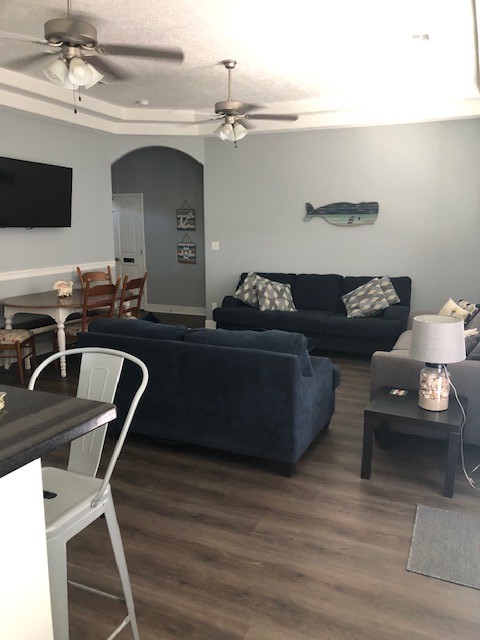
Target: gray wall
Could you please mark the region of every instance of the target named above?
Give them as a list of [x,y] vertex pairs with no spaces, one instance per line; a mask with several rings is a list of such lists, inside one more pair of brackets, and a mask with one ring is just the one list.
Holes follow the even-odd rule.
[[[410,275],[413,281],[413,306],[423,310],[438,310],[448,297],[480,300],[480,281],[473,262],[478,250],[478,232],[480,215],[480,119],[458,121],[247,136],[237,147],[214,138],[206,139],[205,167],[206,247],[213,240],[220,241],[221,251],[206,253],[207,309],[233,291],[240,272],[248,270],[283,271],[353,275]],[[343,228],[330,225],[324,219],[303,220],[307,200],[315,207],[341,201],[379,201],[379,215],[374,225]]]
[[114,250],[111,197],[112,193],[111,164],[123,155],[137,148],[152,145],[161,145],[179,149],[202,162],[204,157],[204,142],[201,138],[182,136],[139,136],[113,135],[75,126],[75,117],[72,113],[72,124],[62,123],[0,106],[0,155],[8,157],[73,167],[72,218],[72,227],[67,229],[0,229],[0,298],[49,289],[57,279],[76,279],[75,265],[113,263]]
[[66,125],[4,109],[0,109],[0,155],[8,157],[73,167],[72,218],[72,227],[67,229],[0,229],[0,272],[78,264],[111,259],[113,255],[113,239],[111,213],[111,194],[110,165],[107,155],[107,135]]
[[[148,306],[159,305],[205,308],[204,220],[203,203],[203,166],[191,157],[180,151],[163,147],[150,147],[131,152],[116,162],[112,168],[112,187],[114,193],[143,193],[147,268],[148,272]],[[181,242],[186,232],[176,230],[176,209],[181,208],[185,199],[196,212],[196,230],[187,232],[192,242],[196,242],[197,260],[195,265],[180,264],[177,260],[177,242]]]
[[[114,252],[111,213],[111,164],[132,150],[153,145],[179,149],[204,164],[206,244],[218,239],[222,250],[206,253],[207,309],[232,290],[242,269],[403,275],[408,273],[414,281],[414,304],[421,309],[438,309],[448,297],[480,300],[480,285],[474,265],[477,243],[480,206],[480,119],[410,125],[256,135],[252,133],[239,143],[237,148],[216,138],[165,136],[116,136],[64,124],[0,107],[0,155],[74,167],[72,229],[44,230],[0,229],[0,297],[48,288],[54,280],[70,275],[59,271],[66,265],[113,260]],[[347,228],[334,227],[323,220],[303,221],[306,200],[315,206],[340,201],[379,200],[381,212],[374,226]],[[13,271],[30,272],[8,280]],[[36,271],[48,273],[36,279]]]

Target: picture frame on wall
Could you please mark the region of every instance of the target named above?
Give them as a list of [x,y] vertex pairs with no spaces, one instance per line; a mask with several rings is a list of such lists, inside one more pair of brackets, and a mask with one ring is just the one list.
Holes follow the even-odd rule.
[[183,242],[177,242],[177,258],[179,263],[186,264],[196,264],[196,243],[192,242]]
[[196,218],[195,209],[177,209],[176,212],[177,230],[185,230],[196,231]]

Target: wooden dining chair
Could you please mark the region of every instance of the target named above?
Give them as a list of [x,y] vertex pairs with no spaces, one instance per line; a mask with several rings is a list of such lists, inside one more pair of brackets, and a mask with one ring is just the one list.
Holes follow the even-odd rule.
[[18,365],[18,372],[21,385],[25,385],[25,377],[24,370],[27,359],[32,359],[34,367],[36,367],[36,359],[35,336],[32,331],[24,329],[0,329],[0,359],[12,359],[16,358]]
[[86,280],[84,294],[82,312],[82,317],[78,320],[69,324],[65,325],[65,336],[76,340],[76,336],[81,332],[86,331],[89,323],[94,320],[100,318],[112,318],[115,310],[115,304],[121,279],[119,277],[114,284],[108,284],[96,285],[90,280]]
[[125,275],[122,286],[119,307],[119,317],[134,318],[139,318],[141,307],[141,302],[147,277],[147,273],[146,271],[142,277],[129,280],[128,275]]
[[85,284],[87,281],[96,282],[104,282],[109,284],[113,284],[111,269],[108,264],[105,271],[100,270],[92,271],[82,271],[79,266],[76,268],[79,279],[82,289],[85,289]]

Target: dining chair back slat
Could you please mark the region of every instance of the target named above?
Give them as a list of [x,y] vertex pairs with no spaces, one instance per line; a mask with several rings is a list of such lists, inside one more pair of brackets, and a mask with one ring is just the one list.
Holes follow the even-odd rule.
[[105,271],[100,270],[88,271],[81,272],[83,271],[78,267],[76,268],[79,279],[82,289],[85,289],[85,285],[87,281],[96,282],[105,282],[109,284],[113,284],[111,269],[108,264]]
[[147,273],[146,271],[142,277],[129,280],[129,276],[125,274],[122,286],[119,307],[119,316],[120,318],[124,317],[139,318],[141,309],[141,302],[147,277]]

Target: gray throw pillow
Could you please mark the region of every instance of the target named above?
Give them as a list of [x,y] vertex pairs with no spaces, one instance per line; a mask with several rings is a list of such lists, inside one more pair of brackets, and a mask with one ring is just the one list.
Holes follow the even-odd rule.
[[235,298],[254,308],[258,308],[259,304],[257,285],[261,282],[266,282],[266,280],[253,272],[249,272],[242,283],[232,296]]
[[389,303],[385,297],[381,286],[377,277],[358,287],[354,290],[342,296],[342,300],[346,308],[348,318],[370,317],[380,313],[385,309],[389,307]]
[[258,299],[259,307],[261,311],[272,311],[293,312],[297,310],[294,304],[290,285],[268,280],[264,280],[263,282],[257,283]]
[[390,305],[396,304],[400,302],[400,299],[391,281],[390,277],[384,276],[378,279],[378,280],[381,287],[384,295]]

